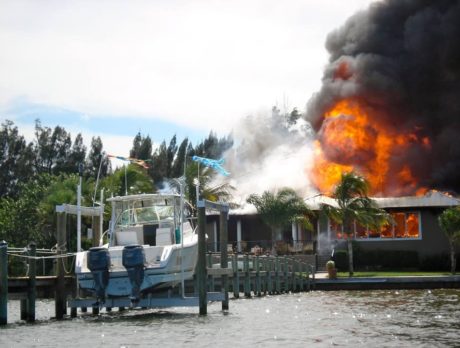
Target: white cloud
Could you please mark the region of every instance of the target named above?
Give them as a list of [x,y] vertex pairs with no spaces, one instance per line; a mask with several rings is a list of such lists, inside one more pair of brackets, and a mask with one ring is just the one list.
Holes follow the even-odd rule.
[[203,129],[228,130],[235,120],[263,107],[289,100],[289,107],[297,106],[302,109],[312,93],[319,88],[322,70],[328,56],[323,48],[327,33],[344,22],[356,9],[362,8],[370,1],[364,0],[347,1],[337,0],[291,0],[283,2],[276,0],[253,1],[243,0],[226,1],[184,0],[132,1],[113,0],[99,1],[45,1],[2,0],[0,15],[0,106],[19,96],[25,96],[33,102],[52,105],[78,111],[86,115],[99,114],[114,116],[157,117],[191,127]]

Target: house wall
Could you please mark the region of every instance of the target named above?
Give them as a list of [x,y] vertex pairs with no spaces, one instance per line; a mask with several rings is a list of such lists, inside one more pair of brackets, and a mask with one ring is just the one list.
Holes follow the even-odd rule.
[[437,221],[437,217],[442,211],[442,210],[430,208],[419,209],[398,209],[398,211],[420,211],[421,219],[421,230],[422,235],[421,239],[416,240],[392,239],[394,240],[376,239],[365,240],[355,239],[363,250],[406,250],[417,251],[420,257],[437,254],[445,253],[449,253],[449,245],[446,237],[440,228]]

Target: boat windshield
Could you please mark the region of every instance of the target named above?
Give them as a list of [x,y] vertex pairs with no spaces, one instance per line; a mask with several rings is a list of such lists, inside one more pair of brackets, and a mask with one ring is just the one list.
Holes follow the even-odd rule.
[[175,211],[174,206],[155,205],[153,206],[127,209],[122,212],[118,217],[116,224],[117,227],[123,227],[132,225],[143,224],[157,224],[161,221],[174,221],[174,217]]

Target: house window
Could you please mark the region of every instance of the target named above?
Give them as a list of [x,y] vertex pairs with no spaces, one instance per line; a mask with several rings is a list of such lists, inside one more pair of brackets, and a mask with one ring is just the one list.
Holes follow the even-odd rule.
[[[359,240],[372,240],[395,239],[419,239],[421,236],[420,212],[393,212],[391,215],[394,221],[393,223],[385,226],[382,226],[380,230],[376,230],[356,223],[354,228],[355,238]],[[338,239],[343,239],[345,236],[341,229],[341,225],[338,225],[331,222],[331,231],[333,236]]]

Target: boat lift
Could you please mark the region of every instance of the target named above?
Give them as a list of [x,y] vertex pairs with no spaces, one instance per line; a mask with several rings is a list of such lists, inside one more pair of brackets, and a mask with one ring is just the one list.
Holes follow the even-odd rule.
[[[228,217],[229,207],[227,203],[213,202],[206,200],[198,200],[197,204],[198,210],[198,258],[195,270],[196,284],[192,297],[185,294],[185,287],[182,280],[181,292],[177,294],[170,290],[162,293],[151,293],[137,301],[134,307],[147,308],[188,307],[199,306],[199,315],[207,315],[207,304],[210,302],[222,301],[222,310],[229,310],[228,282],[228,278],[233,272],[232,268],[228,268],[228,253],[227,249],[228,237]],[[206,210],[216,211],[220,213],[220,229],[221,263],[220,268],[207,268],[206,263]],[[71,309],[71,316],[76,316],[76,309],[81,308],[83,312],[88,308],[92,308],[94,314],[98,314],[100,308],[105,307],[107,311],[117,307],[121,309],[133,307],[133,303],[129,297],[107,297],[103,303],[94,298],[73,298],[68,301],[68,305]],[[207,292],[207,276],[209,275],[222,276],[222,286],[220,292]]]

